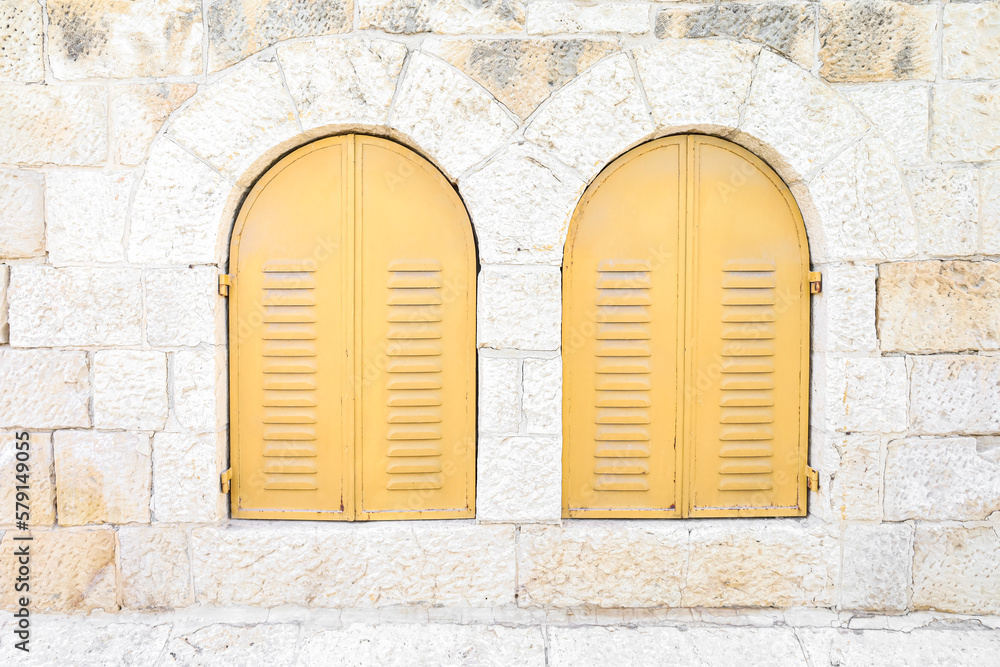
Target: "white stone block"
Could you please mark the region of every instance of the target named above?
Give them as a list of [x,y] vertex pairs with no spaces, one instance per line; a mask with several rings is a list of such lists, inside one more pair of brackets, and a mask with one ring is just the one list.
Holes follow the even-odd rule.
[[412,33],[431,32],[449,34],[502,34],[522,31],[524,23],[524,0],[485,0],[471,5],[463,0],[438,0],[432,4],[428,3],[397,2],[393,0],[356,0],[360,15],[359,28],[376,29],[391,33]]
[[[27,667],[40,667],[50,665],[89,664],[133,664],[154,665],[163,652],[172,625],[160,621],[94,623],[93,618],[86,615],[58,614],[45,614],[32,618],[33,638],[43,633],[49,640],[45,642],[31,642],[28,655],[14,647],[13,642],[5,642],[0,648],[0,662]],[[108,534],[113,547],[114,531],[100,531]],[[113,602],[115,592],[112,579],[109,588]],[[110,571],[114,571],[113,549]]]
[[44,429],[74,427],[87,427],[91,425],[89,411],[90,387],[87,353],[49,350],[18,350],[3,348],[0,352],[0,384],[4,389],[0,394],[0,428],[18,427],[32,429]]
[[943,83],[934,85],[931,113],[932,132],[931,137],[931,152],[933,159],[945,161],[975,161],[994,160],[1000,158],[1000,82],[970,82],[966,83]]
[[944,7],[942,41],[943,47],[942,60],[944,77],[952,79],[1000,79],[1000,62],[997,57],[997,46],[1000,42],[1000,5],[994,2],[949,4]]
[[560,437],[537,436],[483,436],[479,439],[477,457],[476,517],[478,521],[486,523],[559,523],[561,514],[562,472],[562,445]]
[[980,216],[981,244],[980,251],[985,254],[996,255],[1000,254],[1000,168],[985,168],[979,169],[980,187],[980,195],[979,204]]
[[41,82],[44,78],[43,43],[44,36],[43,21],[43,5],[36,3],[27,3],[20,0],[0,0],[0,41],[5,45],[0,54],[0,81],[8,82]]
[[920,237],[920,253],[934,256],[965,255],[974,254],[978,248],[979,234],[977,221],[978,213],[978,186],[977,169],[937,168],[910,169],[905,173],[914,201],[914,205]]
[[927,524],[917,522],[914,541],[913,586],[912,603],[914,608],[970,614],[983,614],[1000,615],[1000,559],[996,558],[1000,550],[1000,538],[995,527]]
[[841,358],[829,357],[820,373],[825,384],[824,409],[824,424],[831,430],[853,432],[892,433],[905,431],[907,425],[907,376],[904,358]]
[[112,90],[110,106],[116,159],[125,165],[137,165],[144,161],[155,136],[166,118],[197,91],[197,84],[128,84],[115,86]]
[[[45,433],[27,432],[27,439],[18,440],[17,435],[23,435],[25,431],[0,432],[0,474],[6,482],[0,486],[0,525],[14,526],[16,518],[16,487],[22,483],[18,476],[25,473],[18,471],[17,465],[22,462],[28,466],[27,477],[29,488],[30,526],[50,526],[55,522],[54,488],[52,482],[52,453],[51,434]],[[18,452],[26,452],[28,457],[26,461],[19,461],[17,456]]]
[[106,159],[108,148],[107,130],[108,114],[107,92],[105,86],[91,85],[68,86],[18,85],[0,84],[0,123],[5,129],[0,135],[0,158],[4,163],[26,164],[99,165]]
[[125,262],[124,239],[130,199],[134,178],[131,172],[81,171],[53,171],[47,175],[45,195],[46,241],[49,261],[54,264],[81,262]]
[[552,267],[522,267],[484,266],[480,274],[478,297],[478,330],[479,346],[499,349],[554,350],[559,348],[561,336],[561,278],[559,269]]
[[986,434],[1000,432],[1000,357],[940,355],[927,357],[914,357],[911,372],[910,399],[911,427],[915,432],[923,434]]
[[876,331],[876,285],[877,269],[872,266],[860,266],[844,264],[820,266],[822,277],[822,292],[813,299],[814,349],[832,352],[873,353],[879,349]]
[[12,267],[9,291],[10,344],[17,347],[57,346],[139,345],[141,341],[142,301],[139,270],[131,268],[90,268],[78,267],[56,268],[33,264],[23,264]]
[[150,435],[126,432],[59,431],[54,434],[54,453],[58,515],[59,526],[68,526],[107,523],[149,523],[150,516],[151,470]]
[[177,346],[196,346],[204,343],[213,344],[222,341],[225,324],[224,299],[218,295],[218,269],[213,266],[197,266],[189,269],[173,269],[149,270],[144,275],[146,318],[146,338],[150,345]]
[[94,389],[94,424],[96,428],[113,429],[156,430],[162,429],[166,421],[168,408],[166,356],[163,352],[130,350],[102,350],[95,352],[93,377]]
[[913,527],[907,524],[853,524],[847,526],[844,533],[841,593],[841,606],[847,609],[872,610],[876,611],[903,610],[907,609],[907,589],[911,581],[911,562]]
[[5,344],[9,343],[9,333],[8,314],[9,310],[8,303],[8,287],[9,283],[10,267],[6,265],[0,265],[0,344]]
[[[844,520],[863,520],[876,521],[881,518],[881,504],[880,499],[882,484],[881,440],[878,435],[833,434],[829,436],[839,452],[839,464],[832,470],[820,470],[821,473],[832,473],[828,494],[834,516]],[[821,481],[821,491],[826,491]]]
[[216,623],[202,627],[194,628],[177,627],[162,651],[172,659],[168,664],[179,665],[192,665],[205,663],[237,665],[290,665],[296,653],[297,640],[300,630],[296,624],[283,623],[227,624]]
[[153,515],[157,522],[206,522],[215,521],[225,516],[225,496],[221,494],[220,478],[223,456],[221,443],[226,441],[224,434],[197,435],[185,433],[156,433],[153,440],[152,466],[153,482]]
[[145,610],[182,608],[193,603],[187,533],[183,527],[151,526],[120,526],[118,534],[121,568],[121,585],[123,606],[130,609]]
[[481,433],[517,433],[521,422],[521,360],[516,358],[494,357],[481,355],[479,359],[479,372],[478,403],[479,413],[478,428]]
[[547,0],[536,0],[528,4],[526,26],[527,34],[596,33],[627,34],[638,35],[650,31],[649,7],[645,4],[629,2],[599,3],[588,5]]
[[187,350],[174,353],[172,363],[172,383],[174,415],[180,427],[193,433],[204,434],[224,431],[228,422],[227,405],[227,357],[225,348],[220,347],[207,350]]
[[882,135],[902,164],[907,165],[918,165],[928,162],[929,88],[926,84],[910,83],[878,83],[837,87],[857,107]]
[[[985,631],[973,624],[969,629],[949,626],[930,628],[921,628],[910,631],[867,630],[847,631],[839,629],[801,630],[796,631],[812,665],[835,665],[838,661],[842,665],[937,665],[990,664],[1000,649],[1000,633]],[[890,622],[895,618],[910,618],[911,616],[881,618]]]
[[530,433],[562,434],[562,360],[559,356],[545,359],[525,359],[523,367],[523,392],[522,407],[526,422],[526,429]]
[[0,257],[9,258],[33,257],[44,253],[43,176],[36,172],[20,170],[0,170]]

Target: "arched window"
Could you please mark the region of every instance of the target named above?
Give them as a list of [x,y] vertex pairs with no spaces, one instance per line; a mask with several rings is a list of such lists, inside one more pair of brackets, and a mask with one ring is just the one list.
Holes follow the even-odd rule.
[[455,190],[428,161],[396,143],[369,136],[349,135],[319,140],[288,154],[259,180],[240,209],[231,244],[230,314],[232,513],[234,517],[346,520],[474,517],[475,433],[475,248],[469,216]]
[[809,254],[802,218],[788,188],[766,164],[742,148],[717,138],[692,135],[663,138],[635,148],[608,166],[588,188],[574,216],[564,258],[564,516],[575,517],[797,516],[805,514],[809,369]]

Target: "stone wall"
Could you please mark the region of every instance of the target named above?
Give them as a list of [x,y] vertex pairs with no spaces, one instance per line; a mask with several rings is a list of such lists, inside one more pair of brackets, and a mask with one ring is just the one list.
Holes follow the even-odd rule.
[[[400,645],[441,652],[437,659],[562,664],[643,658],[650,647],[717,664],[728,651],[747,651],[770,664],[853,664],[921,646],[948,658],[997,655],[1000,608],[1000,190],[1000,3],[855,1],[698,3],[550,0],[135,0],[0,0],[0,475],[0,576],[11,581],[13,433],[28,429],[33,444],[34,604],[54,663],[76,646],[100,662],[100,636],[127,660],[163,655],[186,665],[203,652],[252,657],[266,650],[305,661],[348,650],[380,663]],[[230,228],[243,193],[278,156],[317,137],[358,130],[395,138],[427,156],[453,181],[469,209],[479,244],[479,440],[476,520],[349,525],[231,520],[218,481],[228,459],[226,303],[216,292],[216,275],[226,270]],[[824,274],[824,292],[813,299],[810,460],[821,476],[804,520],[561,521],[560,265],[569,219],[585,186],[614,156],[649,139],[684,130],[722,135],[755,151],[785,178],[804,212],[814,266]],[[721,632],[728,622],[769,629]],[[5,584],[0,600],[8,608],[15,600]]]

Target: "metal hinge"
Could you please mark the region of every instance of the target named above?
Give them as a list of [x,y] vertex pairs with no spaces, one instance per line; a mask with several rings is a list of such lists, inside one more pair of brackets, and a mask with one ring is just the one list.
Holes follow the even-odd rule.
[[228,274],[220,274],[219,277],[218,284],[219,294],[223,296],[229,296],[230,287],[232,284],[232,277]]
[[231,487],[232,473],[232,468],[225,470],[225,472],[221,473],[220,478],[222,489],[222,493],[229,493]]
[[808,273],[808,278],[811,294],[817,294],[821,292],[822,288],[822,274],[817,271],[812,271]]
[[815,491],[819,491],[819,478],[818,471],[808,466],[806,468],[806,476],[807,488]]

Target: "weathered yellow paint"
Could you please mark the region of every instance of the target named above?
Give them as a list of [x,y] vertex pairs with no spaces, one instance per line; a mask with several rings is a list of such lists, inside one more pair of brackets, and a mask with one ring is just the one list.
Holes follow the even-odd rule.
[[640,146],[612,163],[586,191],[572,222],[564,263],[564,516],[578,517],[794,516],[805,514],[808,405],[809,265],[804,225],[793,197],[778,176],[762,161],[736,145],[711,137],[692,135],[665,138]]
[[475,250],[470,221],[455,191],[431,164],[402,146],[374,137],[348,135],[316,141],[290,154],[269,170],[252,189],[238,215],[231,246],[232,287],[230,305],[232,509],[234,517],[345,520],[399,518],[474,517],[475,311]]

